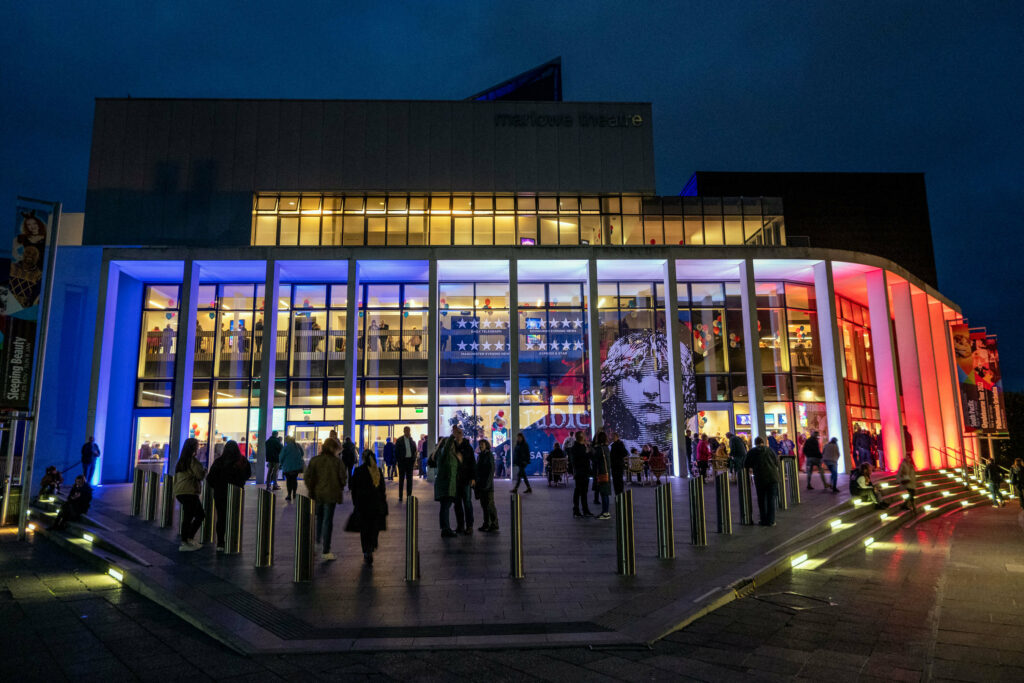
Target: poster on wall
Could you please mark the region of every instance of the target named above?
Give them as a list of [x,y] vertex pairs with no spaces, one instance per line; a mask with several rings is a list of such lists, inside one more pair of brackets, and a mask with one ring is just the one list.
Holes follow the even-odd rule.
[[[601,369],[601,388],[602,414],[605,432],[617,432],[627,448],[641,449],[644,445],[653,445],[671,458],[673,420],[666,334],[662,330],[634,329],[619,337],[611,345]],[[688,421],[697,414],[696,403],[696,386],[691,353],[687,345],[681,345],[682,385],[684,421]]]
[[14,233],[10,241],[10,251],[4,250],[0,262],[0,409],[13,410],[28,410],[30,406],[30,391],[41,295],[43,286],[43,270],[46,259],[51,212],[19,204],[16,208]]

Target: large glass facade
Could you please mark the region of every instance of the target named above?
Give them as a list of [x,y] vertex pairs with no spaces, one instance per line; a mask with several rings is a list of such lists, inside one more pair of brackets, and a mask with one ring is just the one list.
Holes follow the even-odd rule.
[[869,314],[867,307],[844,297],[837,297],[838,322],[843,348],[843,373],[851,434],[863,427],[875,435],[881,430],[880,415]]
[[171,284],[155,284],[144,287],[135,393],[136,414],[133,426],[133,439],[134,467],[165,472],[168,462],[168,448],[170,429],[170,409],[172,404],[179,318],[179,286]]
[[526,194],[360,194],[330,195],[318,194],[258,194],[254,200],[251,244],[288,246],[501,245],[784,245],[785,233],[780,200],[763,198],[644,197],[637,195],[548,195]]

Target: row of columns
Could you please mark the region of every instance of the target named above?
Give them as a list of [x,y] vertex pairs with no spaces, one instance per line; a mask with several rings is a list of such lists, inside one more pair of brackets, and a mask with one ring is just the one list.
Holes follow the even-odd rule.
[[[947,324],[952,311],[903,280],[890,283],[883,268],[865,272],[884,449],[890,470],[903,457],[903,413],[914,442],[915,459],[921,466],[945,466],[950,445],[961,449],[962,438]],[[826,406],[830,435],[838,437],[841,452],[846,456],[850,438],[843,365],[843,344],[838,327],[832,261],[815,261],[813,269]],[[262,344],[257,478],[261,483],[265,472],[265,443],[272,429],[275,389],[276,347],[281,265],[276,259],[266,261],[263,334],[271,342]],[[740,283],[744,344],[752,437],[766,436],[761,361],[758,344],[756,283],[753,259],[745,259],[737,264],[736,277]],[[678,310],[676,259],[666,259],[663,268],[673,423],[673,444],[683,444],[685,429],[681,358],[677,328]],[[347,436],[352,436],[357,414],[356,393],[359,262],[350,258],[347,269],[347,312],[346,347],[354,351],[346,356],[344,412]],[[603,423],[601,411],[601,368],[600,363],[597,258],[588,259],[587,306],[591,422],[596,431]],[[199,263],[189,257],[184,264],[177,343],[179,360],[194,358],[196,314],[200,274]],[[176,362],[169,449],[176,456],[189,432],[193,362]],[[513,440],[521,428],[519,412],[518,342],[519,326],[517,286],[509,287],[510,435]],[[428,440],[431,445],[448,430],[438,423],[438,373],[428,372]],[[105,280],[103,320],[113,316],[111,303],[116,302],[117,267],[111,264]],[[438,368],[438,322],[433,315],[427,330],[428,368]],[[428,260],[429,312],[438,312],[438,263]],[[104,342],[97,371],[109,377],[111,342],[99,329],[96,338]],[[95,424],[106,417],[105,407],[95,402],[98,377],[94,374],[91,416]],[[508,260],[509,283],[518,283],[518,261]],[[673,447],[673,471],[678,472],[686,457]]]

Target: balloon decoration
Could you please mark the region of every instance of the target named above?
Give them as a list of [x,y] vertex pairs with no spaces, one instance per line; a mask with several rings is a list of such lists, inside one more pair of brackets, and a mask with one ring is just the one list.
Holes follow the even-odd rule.
[[215,319],[216,315],[214,312],[210,312],[208,315],[211,320]]
[[311,307],[311,303],[309,299],[307,298],[303,300],[303,307],[307,308]]
[[170,308],[174,308],[175,306],[175,300],[171,299],[167,299],[167,307]]
[[708,422],[708,417],[705,411],[700,411],[698,414],[698,432],[702,431]]
[[171,320],[174,318],[174,314],[170,312],[166,312],[168,313],[165,313],[165,317],[167,320]]
[[731,332],[728,336],[729,347],[734,349],[738,347],[742,340],[742,337],[739,335]]
[[656,239],[653,238],[649,240],[651,245],[655,245],[656,243]]
[[798,341],[804,341],[809,337],[806,331],[804,325],[800,325],[796,331],[795,336]]

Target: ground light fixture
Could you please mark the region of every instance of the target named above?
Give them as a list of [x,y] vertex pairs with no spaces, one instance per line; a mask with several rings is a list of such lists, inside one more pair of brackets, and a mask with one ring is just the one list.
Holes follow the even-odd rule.
[[969,502],[965,500],[963,501],[961,501],[962,508],[963,507],[967,507],[969,504]]
[[874,537],[869,537],[864,540],[864,547],[868,547],[874,543],[875,541]]
[[927,512],[931,511],[934,508],[930,505],[926,504],[923,509]]
[[880,521],[884,522],[889,519],[889,515],[886,513],[881,513],[880,516]]
[[36,527],[35,523],[28,523],[26,528],[31,531],[35,531]]
[[949,491],[943,491],[942,493],[943,497],[948,497],[951,495]]
[[123,582],[124,578],[123,572],[114,566],[110,566],[107,571],[108,575],[114,579],[119,582]]
[[95,538],[92,534],[88,533],[83,533],[83,539],[88,542],[92,542],[96,539]]
[[842,521],[840,518],[836,518],[830,522],[830,526],[832,529],[836,529],[840,527],[842,525]]
[[791,559],[791,565],[794,569],[804,562],[807,561],[808,557],[807,553],[803,553]]

